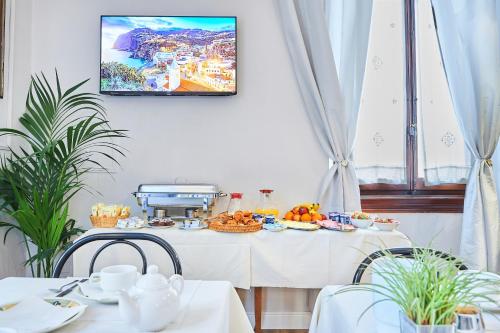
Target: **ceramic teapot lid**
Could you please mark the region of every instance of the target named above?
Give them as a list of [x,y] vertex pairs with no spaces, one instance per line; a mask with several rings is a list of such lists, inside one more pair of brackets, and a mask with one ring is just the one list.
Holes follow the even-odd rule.
[[147,269],[147,273],[140,278],[137,283],[137,287],[144,290],[152,290],[161,289],[167,287],[169,283],[166,277],[159,273],[158,265],[149,265]]

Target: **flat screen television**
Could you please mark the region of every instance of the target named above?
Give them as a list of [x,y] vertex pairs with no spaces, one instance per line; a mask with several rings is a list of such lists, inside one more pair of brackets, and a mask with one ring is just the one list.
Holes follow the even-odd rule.
[[218,17],[212,16],[101,16],[100,93],[112,95],[235,95],[237,68],[236,17],[222,16]]

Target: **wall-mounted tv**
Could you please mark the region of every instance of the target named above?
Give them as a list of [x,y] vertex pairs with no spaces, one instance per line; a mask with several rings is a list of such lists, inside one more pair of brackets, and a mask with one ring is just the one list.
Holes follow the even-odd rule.
[[236,95],[237,56],[236,47],[236,17],[194,16],[101,16],[101,50],[100,73],[100,90],[101,94],[121,95]]

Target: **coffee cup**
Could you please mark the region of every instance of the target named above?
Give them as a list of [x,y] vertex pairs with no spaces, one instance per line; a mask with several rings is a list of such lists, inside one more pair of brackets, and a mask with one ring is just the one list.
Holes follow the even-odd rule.
[[112,291],[127,290],[134,286],[139,274],[136,267],[131,265],[115,265],[104,267],[100,272],[92,273],[89,279],[90,283],[97,284],[100,286],[103,291]]

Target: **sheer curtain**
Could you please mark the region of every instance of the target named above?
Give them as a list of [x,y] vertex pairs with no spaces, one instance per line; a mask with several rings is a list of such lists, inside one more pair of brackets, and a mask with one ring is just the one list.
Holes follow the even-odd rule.
[[319,142],[325,153],[334,163],[327,173],[320,191],[320,201],[326,210],[351,211],[360,209],[359,185],[352,160],[352,153],[365,65],[372,4],[372,0],[276,0],[287,44],[307,113],[318,137]]
[[405,57],[403,4],[402,0],[391,0],[389,1],[374,1],[373,6],[367,60],[359,113],[354,154],[357,175],[361,184],[377,183],[400,184],[406,182],[406,119],[405,86]]
[[440,53],[430,0],[416,1],[416,9],[417,15],[416,22],[417,66],[418,117],[417,121],[418,129],[418,176],[425,180],[426,185],[436,185],[446,183],[466,183],[470,170],[472,156],[467,148],[456,117],[454,113],[453,106]]
[[464,209],[460,254],[472,267],[496,272],[500,272],[500,215],[498,199],[493,170],[492,156],[500,136],[500,1],[490,0],[453,0],[433,0],[439,43],[455,112],[467,145],[474,158],[470,176],[467,185]]

